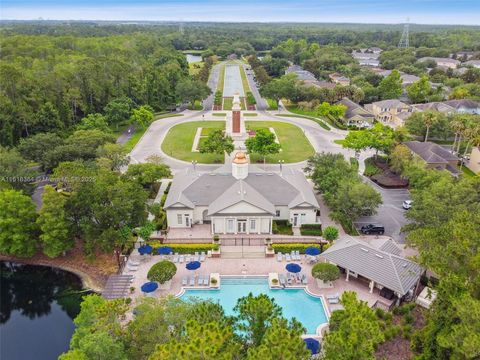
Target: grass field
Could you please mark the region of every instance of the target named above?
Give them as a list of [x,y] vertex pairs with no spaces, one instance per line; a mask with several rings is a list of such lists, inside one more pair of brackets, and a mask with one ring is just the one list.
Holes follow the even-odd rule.
[[248,117],[255,117],[259,115],[256,113],[243,113],[243,116]]
[[266,101],[268,106],[268,110],[278,110],[278,105],[277,101],[273,99],[267,98]]
[[233,98],[224,98],[223,105],[223,110],[232,110],[233,104]]
[[224,84],[225,78],[225,66],[226,65],[222,66],[220,70],[218,83],[217,88],[217,90],[223,93]]
[[224,156],[217,154],[204,154],[191,152],[192,147],[197,128],[201,127],[203,128],[202,135],[206,132],[211,131],[206,129],[225,129],[225,121],[198,121],[179,124],[171,128],[161,146],[162,151],[168,155],[181,160],[188,161],[196,160],[200,163],[211,164],[224,162]]
[[212,116],[219,117],[224,117],[228,114],[224,113],[212,113]]
[[287,117],[292,117],[303,118],[308,119],[314,121],[320,125],[320,126],[326,130],[331,130],[330,126],[325,122],[322,120],[321,119],[309,116],[293,114],[286,114],[280,113],[282,114],[276,114],[276,116]]
[[[124,144],[125,149],[130,152],[135,146],[148,128],[144,128],[146,129],[137,129],[130,139]],[[163,114],[155,117],[153,121],[158,120],[164,118],[174,117],[183,116],[183,114],[174,114],[166,113],[168,114]]]
[[[268,163],[278,163],[278,160],[283,160],[287,163],[293,163],[305,160],[314,154],[315,152],[312,146],[299,127],[288,123],[272,121],[246,121],[246,128],[254,130],[261,128],[274,128],[281,146],[282,146],[282,151],[278,154],[267,156],[265,161]],[[251,154],[252,163],[258,162],[263,163],[263,158],[255,154]]]
[[477,175],[471,170],[465,166],[462,166],[461,170],[462,170],[463,175],[465,175],[467,177],[475,177],[479,176]]
[[244,91],[245,95],[246,93],[251,91],[249,86],[247,78],[245,72],[245,68],[244,70],[243,66],[239,66],[240,70],[240,72]]

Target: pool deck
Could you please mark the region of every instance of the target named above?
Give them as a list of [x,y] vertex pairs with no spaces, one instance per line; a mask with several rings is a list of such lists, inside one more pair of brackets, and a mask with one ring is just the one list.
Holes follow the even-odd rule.
[[[211,273],[219,273],[221,276],[226,275],[235,275],[244,276],[261,275],[266,276],[270,273],[286,273],[285,267],[287,263],[285,260],[279,263],[275,257],[273,258],[245,258],[237,259],[207,258],[198,270],[194,271],[190,271],[185,268],[185,263],[181,264],[177,264],[177,272],[172,280],[170,289],[166,290],[159,289],[148,296],[158,297],[170,295],[178,295],[182,293],[182,278],[194,275],[208,275]],[[302,273],[306,274],[308,282],[307,291],[312,294],[318,296],[324,296],[337,294],[341,296],[344,291],[355,291],[359,299],[367,302],[370,307],[378,301],[389,304],[388,300],[380,297],[376,288],[373,293],[369,292],[368,286],[355,279],[351,279],[347,283],[344,276],[334,282],[333,288],[319,288],[316,281],[311,275],[312,264],[307,264],[302,255],[302,261],[296,262],[302,266]],[[162,256],[147,256],[141,263],[137,271],[131,271],[125,270],[126,274],[135,275],[131,286],[135,287],[135,291],[131,294],[132,300],[135,302],[145,296],[140,290],[141,285],[147,281],[147,275],[148,271],[152,265],[161,260]],[[329,313],[334,310],[342,308],[340,304],[330,304],[325,300],[325,305]],[[198,286],[194,288],[208,289],[208,286]],[[299,287],[302,285],[296,284],[292,287]]]

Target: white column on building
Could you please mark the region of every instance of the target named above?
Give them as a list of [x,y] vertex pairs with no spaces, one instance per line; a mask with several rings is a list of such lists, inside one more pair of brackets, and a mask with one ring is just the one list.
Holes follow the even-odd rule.
[[225,235],[227,232],[227,219],[225,218],[223,218],[224,223],[223,232]]
[[373,280],[371,280],[369,285],[370,291],[368,292],[373,293],[374,285],[375,284]]
[[246,234],[249,234],[250,232],[250,217],[247,217],[246,222]]
[[348,283],[349,279],[349,269],[346,269],[346,280]]

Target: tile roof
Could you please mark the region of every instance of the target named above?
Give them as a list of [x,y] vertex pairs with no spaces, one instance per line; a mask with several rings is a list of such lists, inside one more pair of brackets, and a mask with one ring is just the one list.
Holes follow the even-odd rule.
[[451,161],[457,161],[460,159],[458,157],[452,154],[447,150],[437,144],[430,142],[408,141],[403,143],[405,145],[413,152],[422,158],[425,162],[433,164],[447,164]]

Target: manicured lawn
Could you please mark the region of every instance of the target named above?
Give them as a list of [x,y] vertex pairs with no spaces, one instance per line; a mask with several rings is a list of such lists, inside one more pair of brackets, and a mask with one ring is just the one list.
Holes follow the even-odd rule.
[[224,117],[228,114],[224,113],[212,113],[212,116],[220,117]]
[[[305,160],[314,154],[315,152],[312,146],[299,127],[288,123],[273,121],[247,121],[246,124],[247,129],[251,129],[253,130],[261,128],[274,128],[281,146],[282,146],[282,151],[278,154],[266,156],[266,163],[278,163],[278,160],[283,160],[287,163],[293,163]],[[262,157],[252,153],[251,158],[253,163],[257,162],[261,163],[264,161]]]
[[247,92],[251,91],[249,86],[247,78],[243,66],[240,66],[240,72],[242,80],[242,83],[244,90],[245,95]]
[[248,117],[255,117],[259,115],[256,113],[243,113],[243,116]]
[[[202,130],[201,135],[202,137],[206,137],[214,131],[219,129],[215,127],[205,127],[202,125],[201,124]],[[204,122],[201,123],[204,124]],[[209,124],[209,123],[210,122],[206,123]]]
[[233,102],[233,98],[224,98],[223,105],[223,110],[232,110]]
[[334,140],[334,144],[335,143],[339,145],[343,145],[345,142],[345,140],[343,139],[339,139],[341,140]]
[[273,99],[267,98],[266,101],[268,106],[268,110],[278,110],[278,103],[277,101]]
[[[135,146],[143,135],[147,129],[147,128],[143,129],[137,129],[130,139],[124,144],[125,149],[130,152]],[[155,116],[154,121],[157,120],[165,118],[183,116],[183,114],[173,114],[167,113],[169,114],[164,114],[157,116]]]
[[200,163],[224,163],[224,156],[217,154],[204,154],[191,152],[194,138],[197,128],[201,127],[207,131],[206,129],[225,129],[225,121],[197,121],[195,122],[190,122],[177,125],[171,128],[167,134],[165,139],[161,145],[162,151],[168,155],[181,160],[188,161],[196,160]]
[[224,84],[225,76],[225,66],[222,66],[220,70],[218,85],[217,90],[218,90],[223,93]]

